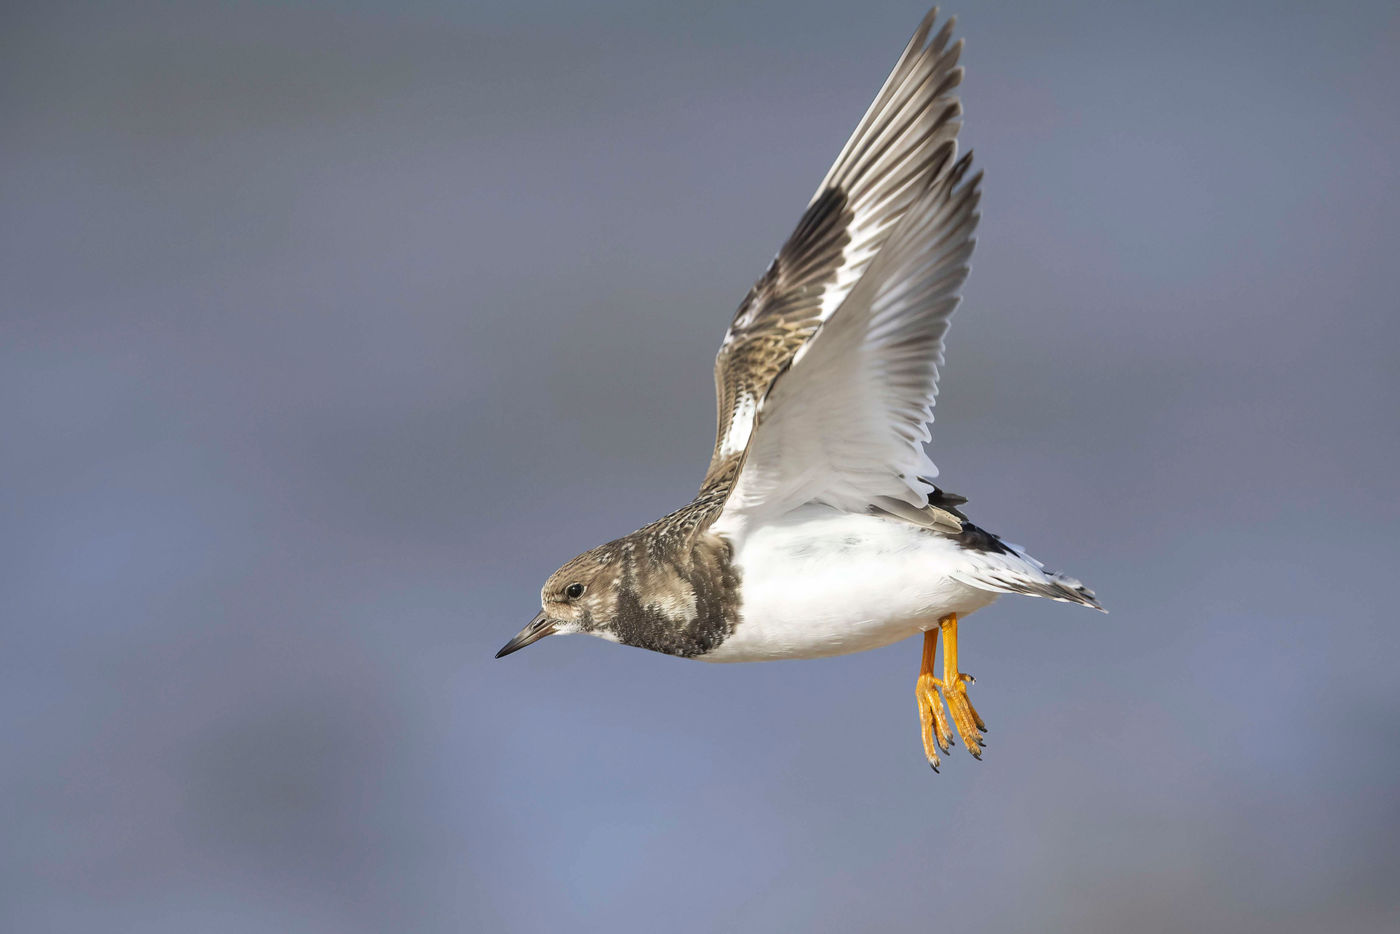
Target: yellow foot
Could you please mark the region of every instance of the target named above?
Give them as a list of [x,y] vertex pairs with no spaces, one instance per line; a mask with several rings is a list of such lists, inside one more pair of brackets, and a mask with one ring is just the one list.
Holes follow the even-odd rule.
[[960,672],[958,666],[957,637],[957,614],[951,614],[940,621],[940,629],[944,636],[943,676],[939,684],[958,733],[969,752],[976,758],[981,759],[982,748],[985,744],[982,733],[987,727],[968,698],[967,685],[976,682],[972,676]]
[[[967,696],[967,685],[976,681],[971,676],[958,671],[957,652],[957,615],[951,614],[941,620],[939,629],[925,632],[922,662],[916,686],[916,699],[918,706],[924,750],[930,766],[937,772],[941,761],[937,752],[948,752],[952,743],[954,726],[970,754],[979,759],[985,742],[982,735],[987,728]],[[943,678],[934,677],[934,664],[939,632],[944,635]]]
[[937,644],[938,630],[925,631],[922,666],[916,684],[916,698],[920,718],[923,747],[930,766],[937,772],[941,761],[935,743],[945,754],[949,751],[953,737],[952,731],[938,689],[942,684],[934,675],[934,660]]

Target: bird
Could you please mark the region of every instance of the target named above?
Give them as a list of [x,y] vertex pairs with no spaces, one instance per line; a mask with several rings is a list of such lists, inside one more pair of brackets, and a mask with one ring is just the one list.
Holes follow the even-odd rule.
[[[972,152],[958,156],[962,40],[953,41],[955,18],[939,23],[937,7],[927,13],[787,239],[733,316],[715,360],[717,427],[713,453],[698,493],[690,503],[630,534],[582,553],[549,576],[541,591],[539,612],[495,657],[505,657],[551,634],[580,633],[677,657],[712,662],[811,659],[869,650],[919,635],[923,646],[915,690],[924,758],[935,772],[957,738],[980,760],[987,727],[967,695],[974,678],[959,668],[959,622],[1004,594],[1023,594],[1103,610],[1094,593],[1073,577],[1050,571],[1021,547],[973,524],[961,508],[968,500],[936,487],[937,470],[926,452],[949,320],[960,302],[979,221],[982,174],[971,170]],[[942,668],[935,667],[940,636],[943,644]]]

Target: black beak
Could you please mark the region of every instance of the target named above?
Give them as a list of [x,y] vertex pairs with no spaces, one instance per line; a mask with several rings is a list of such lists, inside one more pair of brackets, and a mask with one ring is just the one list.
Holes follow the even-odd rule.
[[551,620],[541,611],[513,638],[496,653],[496,658],[501,658],[527,646],[555,632],[555,623]]

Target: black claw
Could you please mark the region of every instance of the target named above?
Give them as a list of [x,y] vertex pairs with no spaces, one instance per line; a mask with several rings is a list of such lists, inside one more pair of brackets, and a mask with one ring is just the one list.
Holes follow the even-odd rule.
[[934,764],[935,763],[929,762],[930,766],[933,771],[937,774],[939,774],[939,769],[938,765]]

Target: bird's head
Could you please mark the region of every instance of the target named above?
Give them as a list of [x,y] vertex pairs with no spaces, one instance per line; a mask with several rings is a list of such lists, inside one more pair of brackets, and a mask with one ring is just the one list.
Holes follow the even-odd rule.
[[541,611],[496,654],[499,658],[525,647],[549,635],[564,633],[588,633],[607,638],[616,638],[612,632],[617,610],[621,565],[619,543],[613,542],[588,551],[571,560],[550,576],[541,591]]

